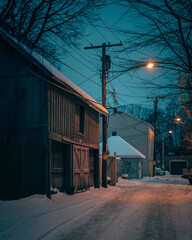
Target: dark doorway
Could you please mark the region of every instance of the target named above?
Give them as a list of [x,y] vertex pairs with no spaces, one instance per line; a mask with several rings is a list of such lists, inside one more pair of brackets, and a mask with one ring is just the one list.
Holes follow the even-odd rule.
[[95,149],[89,149],[89,170],[90,168],[89,177],[89,186],[91,187],[95,185]]
[[171,164],[171,174],[174,175],[182,175],[182,169],[187,167],[187,162],[185,161],[172,161]]
[[51,186],[53,189],[55,188],[62,192],[64,192],[66,188],[68,183],[67,179],[68,177],[66,173],[67,171],[68,164],[70,160],[70,145],[55,141],[52,140],[51,145]]

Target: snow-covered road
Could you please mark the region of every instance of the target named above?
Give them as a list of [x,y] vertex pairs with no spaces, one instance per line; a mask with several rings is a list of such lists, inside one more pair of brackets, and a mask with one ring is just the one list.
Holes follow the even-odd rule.
[[124,240],[154,240],[158,239],[177,240],[192,240],[192,186],[189,186],[186,181],[180,181],[180,178],[174,177],[165,178],[159,177],[152,180],[151,178],[143,184],[140,182],[135,182],[131,185],[127,186],[126,183],[124,185],[118,184],[121,190],[116,198],[108,202],[97,210],[89,220],[85,222],[80,222],[78,227],[76,226],[69,234],[65,234],[57,239],[69,240],[82,239],[86,240],[90,239],[95,240],[104,240],[108,239],[113,240],[119,239]]
[[0,239],[22,240],[43,239],[47,240],[51,239],[66,240],[78,239],[107,240],[125,239],[134,240],[166,239],[169,240],[192,240],[192,186],[188,184],[187,180],[182,179],[180,176],[163,176],[161,177],[145,178],[141,181],[137,180],[127,180],[119,179],[118,187],[109,187],[106,189],[91,189],[90,191],[70,196],[61,193],[54,195],[51,201],[44,196],[36,195],[23,199],[14,201],[0,201]]

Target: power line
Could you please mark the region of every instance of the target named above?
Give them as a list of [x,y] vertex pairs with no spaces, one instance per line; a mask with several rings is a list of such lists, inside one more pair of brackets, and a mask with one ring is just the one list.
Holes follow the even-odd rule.
[[[73,71],[82,76],[88,80],[101,87],[103,87],[101,85],[89,78],[83,74],[73,68],[59,59],[58,58],[58,62],[59,62],[65,66],[69,68]],[[63,47],[59,44],[62,49]],[[52,37],[51,39],[53,40]]]
[[50,81],[36,73],[30,69],[28,68],[30,71],[32,73],[39,78],[43,80],[48,83],[50,83],[50,84],[59,88],[63,90],[79,97],[90,102],[95,103],[101,105],[101,104],[97,102],[97,101],[93,99],[93,100],[83,97],[81,94],[71,91],[70,90],[63,87],[57,84],[52,82],[53,81]]
[[[97,67],[96,64],[97,64],[95,60],[94,62],[92,58],[90,59],[89,55],[85,54],[81,49],[78,49],[78,51],[74,48],[72,46],[73,51],[74,51],[82,58],[87,62],[90,64],[90,62],[94,63],[95,65],[95,67]],[[83,53],[83,55],[84,55],[89,58],[87,59],[79,53],[80,50],[81,53]]]
[[[83,84],[89,80],[89,79],[85,79],[84,81],[77,85],[78,86],[82,85]],[[91,76],[90,79],[92,78],[98,74],[95,74]]]
[[108,24],[105,24],[101,17],[99,18],[100,20],[103,24],[111,33],[111,34],[121,42],[120,38],[118,36],[117,38],[117,34],[116,36],[112,31],[107,25]]
[[101,87],[102,87],[101,84],[98,83],[87,77],[83,74],[79,72],[65,63],[60,60],[58,60],[60,63],[69,68],[75,72],[82,76],[88,80]]

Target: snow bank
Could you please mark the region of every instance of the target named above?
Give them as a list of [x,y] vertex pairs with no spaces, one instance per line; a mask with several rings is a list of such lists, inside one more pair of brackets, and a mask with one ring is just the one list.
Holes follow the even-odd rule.
[[62,193],[54,194],[51,200],[45,196],[39,195],[34,195],[23,199],[11,201],[0,201],[0,239],[14,239],[26,240],[43,239],[51,236],[60,229],[65,227],[65,225],[79,219],[84,215],[89,216],[89,212],[92,212],[96,208],[105,203],[114,197],[118,193],[118,189],[110,186],[106,189],[97,189],[91,188],[89,191],[71,196]]

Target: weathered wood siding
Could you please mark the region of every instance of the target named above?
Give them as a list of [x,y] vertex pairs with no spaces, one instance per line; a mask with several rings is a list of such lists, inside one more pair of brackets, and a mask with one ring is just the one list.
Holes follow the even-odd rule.
[[38,144],[43,143],[45,146],[45,136],[42,135],[47,125],[47,98],[46,83],[33,74],[32,69],[34,68],[31,63],[26,60],[16,51],[11,48],[4,42],[0,41],[1,46],[0,51],[1,58],[0,59],[0,112],[4,114],[0,114],[0,129],[2,130],[0,134],[0,138],[4,141],[8,141],[12,138],[12,141],[16,141],[23,144]]
[[[38,131],[43,128],[48,130],[48,132],[56,134],[65,137],[70,140],[83,144],[99,144],[99,113],[92,109],[77,97],[57,86],[47,83],[46,80],[50,81],[50,79],[45,77],[37,68],[14,49],[10,48],[5,42],[1,40],[0,55],[1,53],[0,64],[0,111],[5,114],[0,114],[0,127],[6,131],[6,129],[20,129],[24,128],[36,130]],[[83,133],[77,130],[77,125],[79,124],[81,111],[79,111],[80,106],[84,108],[84,114],[83,123],[84,121]],[[10,132],[7,132],[8,136],[9,139]],[[32,141],[28,139],[22,141]],[[20,138],[20,133],[17,137]]]
[[[45,169],[47,154],[47,143],[48,139],[47,128],[47,96],[46,83],[37,77],[33,72],[39,73],[40,71],[27,59],[21,55],[21,53],[2,40],[0,40],[0,124],[0,175],[1,177],[0,186],[2,194],[1,199],[14,199],[27,196],[36,193],[45,193],[45,174],[48,179]],[[15,189],[12,191],[9,189]]]
[[[88,144],[99,144],[99,117],[97,112],[91,109],[78,100],[78,98],[65,91],[64,90],[50,84],[48,91],[48,97],[49,101],[48,105],[49,107],[48,111],[49,115],[48,116],[48,131],[51,133],[62,136],[70,140],[83,144],[83,143]],[[79,122],[81,117],[81,112],[78,110],[80,106],[84,107],[84,117],[83,121],[84,127],[84,132],[77,131]]]
[[10,144],[6,143],[0,143],[0,165],[1,163],[0,172],[0,199],[5,200],[16,199],[28,196],[34,194],[45,194],[45,170],[44,172],[45,166],[45,149],[40,146],[35,146],[23,145],[15,143]]
[[[99,129],[99,113],[86,104],[83,99],[72,94],[70,88],[53,80],[51,74],[42,66],[38,67],[36,62],[24,50],[15,48],[0,38],[0,113],[0,147],[3,148],[1,144],[5,144],[7,148],[11,145],[13,150],[9,158],[7,149],[3,155],[0,151],[0,161],[1,159],[1,154],[4,158],[3,162],[5,163],[1,171],[4,172],[7,168],[12,169],[13,165],[17,165],[19,170],[14,174],[8,174],[10,184],[18,175],[23,179],[17,183],[22,190],[20,195],[20,190],[16,191],[17,196],[12,196],[13,198],[34,193],[45,192],[50,196],[50,185],[65,185],[60,188],[65,188],[66,192],[73,193],[73,146],[77,145],[87,150],[87,163],[89,163],[89,148],[95,149],[95,168],[98,169]],[[98,173],[93,171],[93,162],[91,166],[93,172],[91,176],[91,186],[94,182],[98,185]],[[21,163],[20,158],[13,157],[23,152],[26,154]],[[55,139],[60,146],[59,149],[52,144]],[[35,182],[33,178],[33,172],[38,169],[36,178]],[[27,166],[24,170],[20,172],[23,165]],[[87,187],[89,184],[89,179],[87,179]],[[0,187],[4,184],[1,180]],[[36,186],[39,182],[40,189]],[[56,177],[58,170],[60,175]],[[28,188],[34,190],[28,192]],[[16,148],[16,144],[21,147]],[[26,182],[25,186],[22,182]],[[90,177],[87,173],[87,178]],[[23,146],[25,151],[22,150]]]

